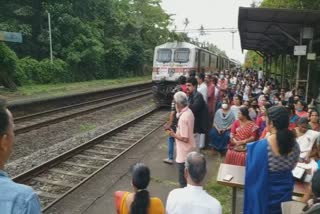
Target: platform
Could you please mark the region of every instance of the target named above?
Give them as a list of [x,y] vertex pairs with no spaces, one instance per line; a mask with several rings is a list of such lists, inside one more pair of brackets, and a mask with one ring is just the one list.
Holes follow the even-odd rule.
[[[137,162],[144,162],[150,167],[152,180],[148,188],[152,196],[160,197],[165,204],[168,193],[173,189],[178,187],[178,171],[176,166],[163,163],[162,159],[166,157],[167,149],[167,137],[162,129],[158,129],[155,133],[147,138],[134,148],[116,161],[85,184],[80,188],[76,190],[44,213],[68,213],[97,214],[106,213],[110,214],[115,213],[113,197],[113,193],[118,190],[132,191],[131,182],[131,177],[128,170],[131,165]],[[215,179],[218,172],[220,161],[221,161],[219,155],[212,156],[210,155],[206,155],[208,166],[208,174],[206,178],[207,181],[213,178]]]

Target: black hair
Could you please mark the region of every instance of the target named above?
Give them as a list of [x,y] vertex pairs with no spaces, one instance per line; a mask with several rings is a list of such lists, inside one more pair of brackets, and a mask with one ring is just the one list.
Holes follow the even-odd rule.
[[144,164],[142,163],[138,163],[133,166],[132,171],[132,182],[133,186],[137,188],[137,192],[135,194],[134,199],[131,205],[130,212],[130,214],[147,214],[150,203],[150,197],[149,193],[146,189],[150,181],[150,172],[149,168]]
[[247,118],[247,120],[251,120],[250,116],[249,115],[249,111],[247,107],[242,107],[238,110],[240,110],[241,114]]
[[287,103],[287,101],[283,100],[282,100],[279,102],[283,105],[281,106],[285,106]]
[[313,109],[309,112],[309,117],[311,117],[312,113],[316,112],[319,117],[319,114],[317,110]]
[[184,76],[180,76],[179,79],[179,84],[186,84],[186,80],[188,79]]
[[299,119],[297,123],[297,125],[308,124],[308,122],[309,122],[307,117],[303,117],[299,118]]
[[205,74],[202,72],[197,75],[199,79],[201,79],[203,82],[205,78]]
[[6,102],[5,100],[0,98],[0,136],[2,136],[7,133],[9,125],[9,116],[7,111]]
[[237,97],[239,99],[240,103],[241,104],[242,104],[243,98],[240,94],[238,94],[233,97]]
[[271,107],[273,106],[268,102],[267,103],[263,105],[266,110],[267,110]]
[[314,198],[319,198],[320,196],[320,170],[317,170],[314,174],[312,180],[311,184],[312,183],[311,187],[312,185],[311,189],[312,187],[312,193],[314,194]]
[[195,77],[196,75],[196,71],[195,70],[191,70],[189,73],[189,77]]
[[307,104],[303,101],[302,100],[298,100],[294,103],[296,104],[300,102],[303,107],[303,111],[304,110],[307,108]]
[[289,103],[286,105],[287,111],[288,109],[289,117],[291,114],[295,115],[295,106],[293,104]]
[[189,83],[193,85],[193,86],[197,86],[198,84],[198,83],[195,77],[190,77],[187,79],[187,83]]
[[267,114],[268,116],[269,122],[272,122],[274,127],[276,128],[277,132],[276,134],[277,144],[279,148],[279,153],[282,155],[286,155],[291,152],[296,143],[294,133],[292,132],[288,129],[289,123],[289,114],[287,110],[283,107],[279,106],[273,106],[267,110]]

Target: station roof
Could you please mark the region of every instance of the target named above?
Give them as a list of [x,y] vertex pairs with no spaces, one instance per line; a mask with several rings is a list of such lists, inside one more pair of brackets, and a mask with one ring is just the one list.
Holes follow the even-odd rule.
[[239,14],[238,25],[240,36],[242,49],[259,51],[264,54],[278,55],[279,54],[288,54],[293,55],[293,50],[294,46],[299,44],[300,36],[300,29],[303,27],[314,27],[314,35],[313,39],[317,41],[320,37],[320,11],[310,10],[277,9],[271,8],[249,8],[239,7]]

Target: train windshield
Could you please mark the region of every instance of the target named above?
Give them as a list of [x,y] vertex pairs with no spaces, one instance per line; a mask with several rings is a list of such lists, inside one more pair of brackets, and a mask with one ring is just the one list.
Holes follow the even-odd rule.
[[187,48],[181,48],[176,50],[175,49],[174,61],[177,62],[181,63],[185,63],[189,61],[190,50]]
[[169,62],[171,61],[172,51],[171,49],[159,49],[157,53],[157,60],[158,62],[162,62],[164,63]]

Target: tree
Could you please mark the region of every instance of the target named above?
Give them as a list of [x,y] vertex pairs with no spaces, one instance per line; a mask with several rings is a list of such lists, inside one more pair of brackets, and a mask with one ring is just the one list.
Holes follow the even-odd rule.
[[17,61],[18,59],[16,55],[4,42],[0,42],[0,82],[3,86],[12,90],[16,90],[16,85],[14,82],[15,73],[17,68]]
[[187,18],[186,17],[183,23],[184,25],[184,33],[187,27],[190,23],[189,19]]
[[261,7],[281,8],[302,9],[311,9],[315,10],[320,9],[320,0],[265,0],[261,3]]
[[245,59],[245,67],[248,68],[252,68],[257,70],[261,67],[263,67],[263,60],[256,52],[252,51],[248,51],[246,54]]

